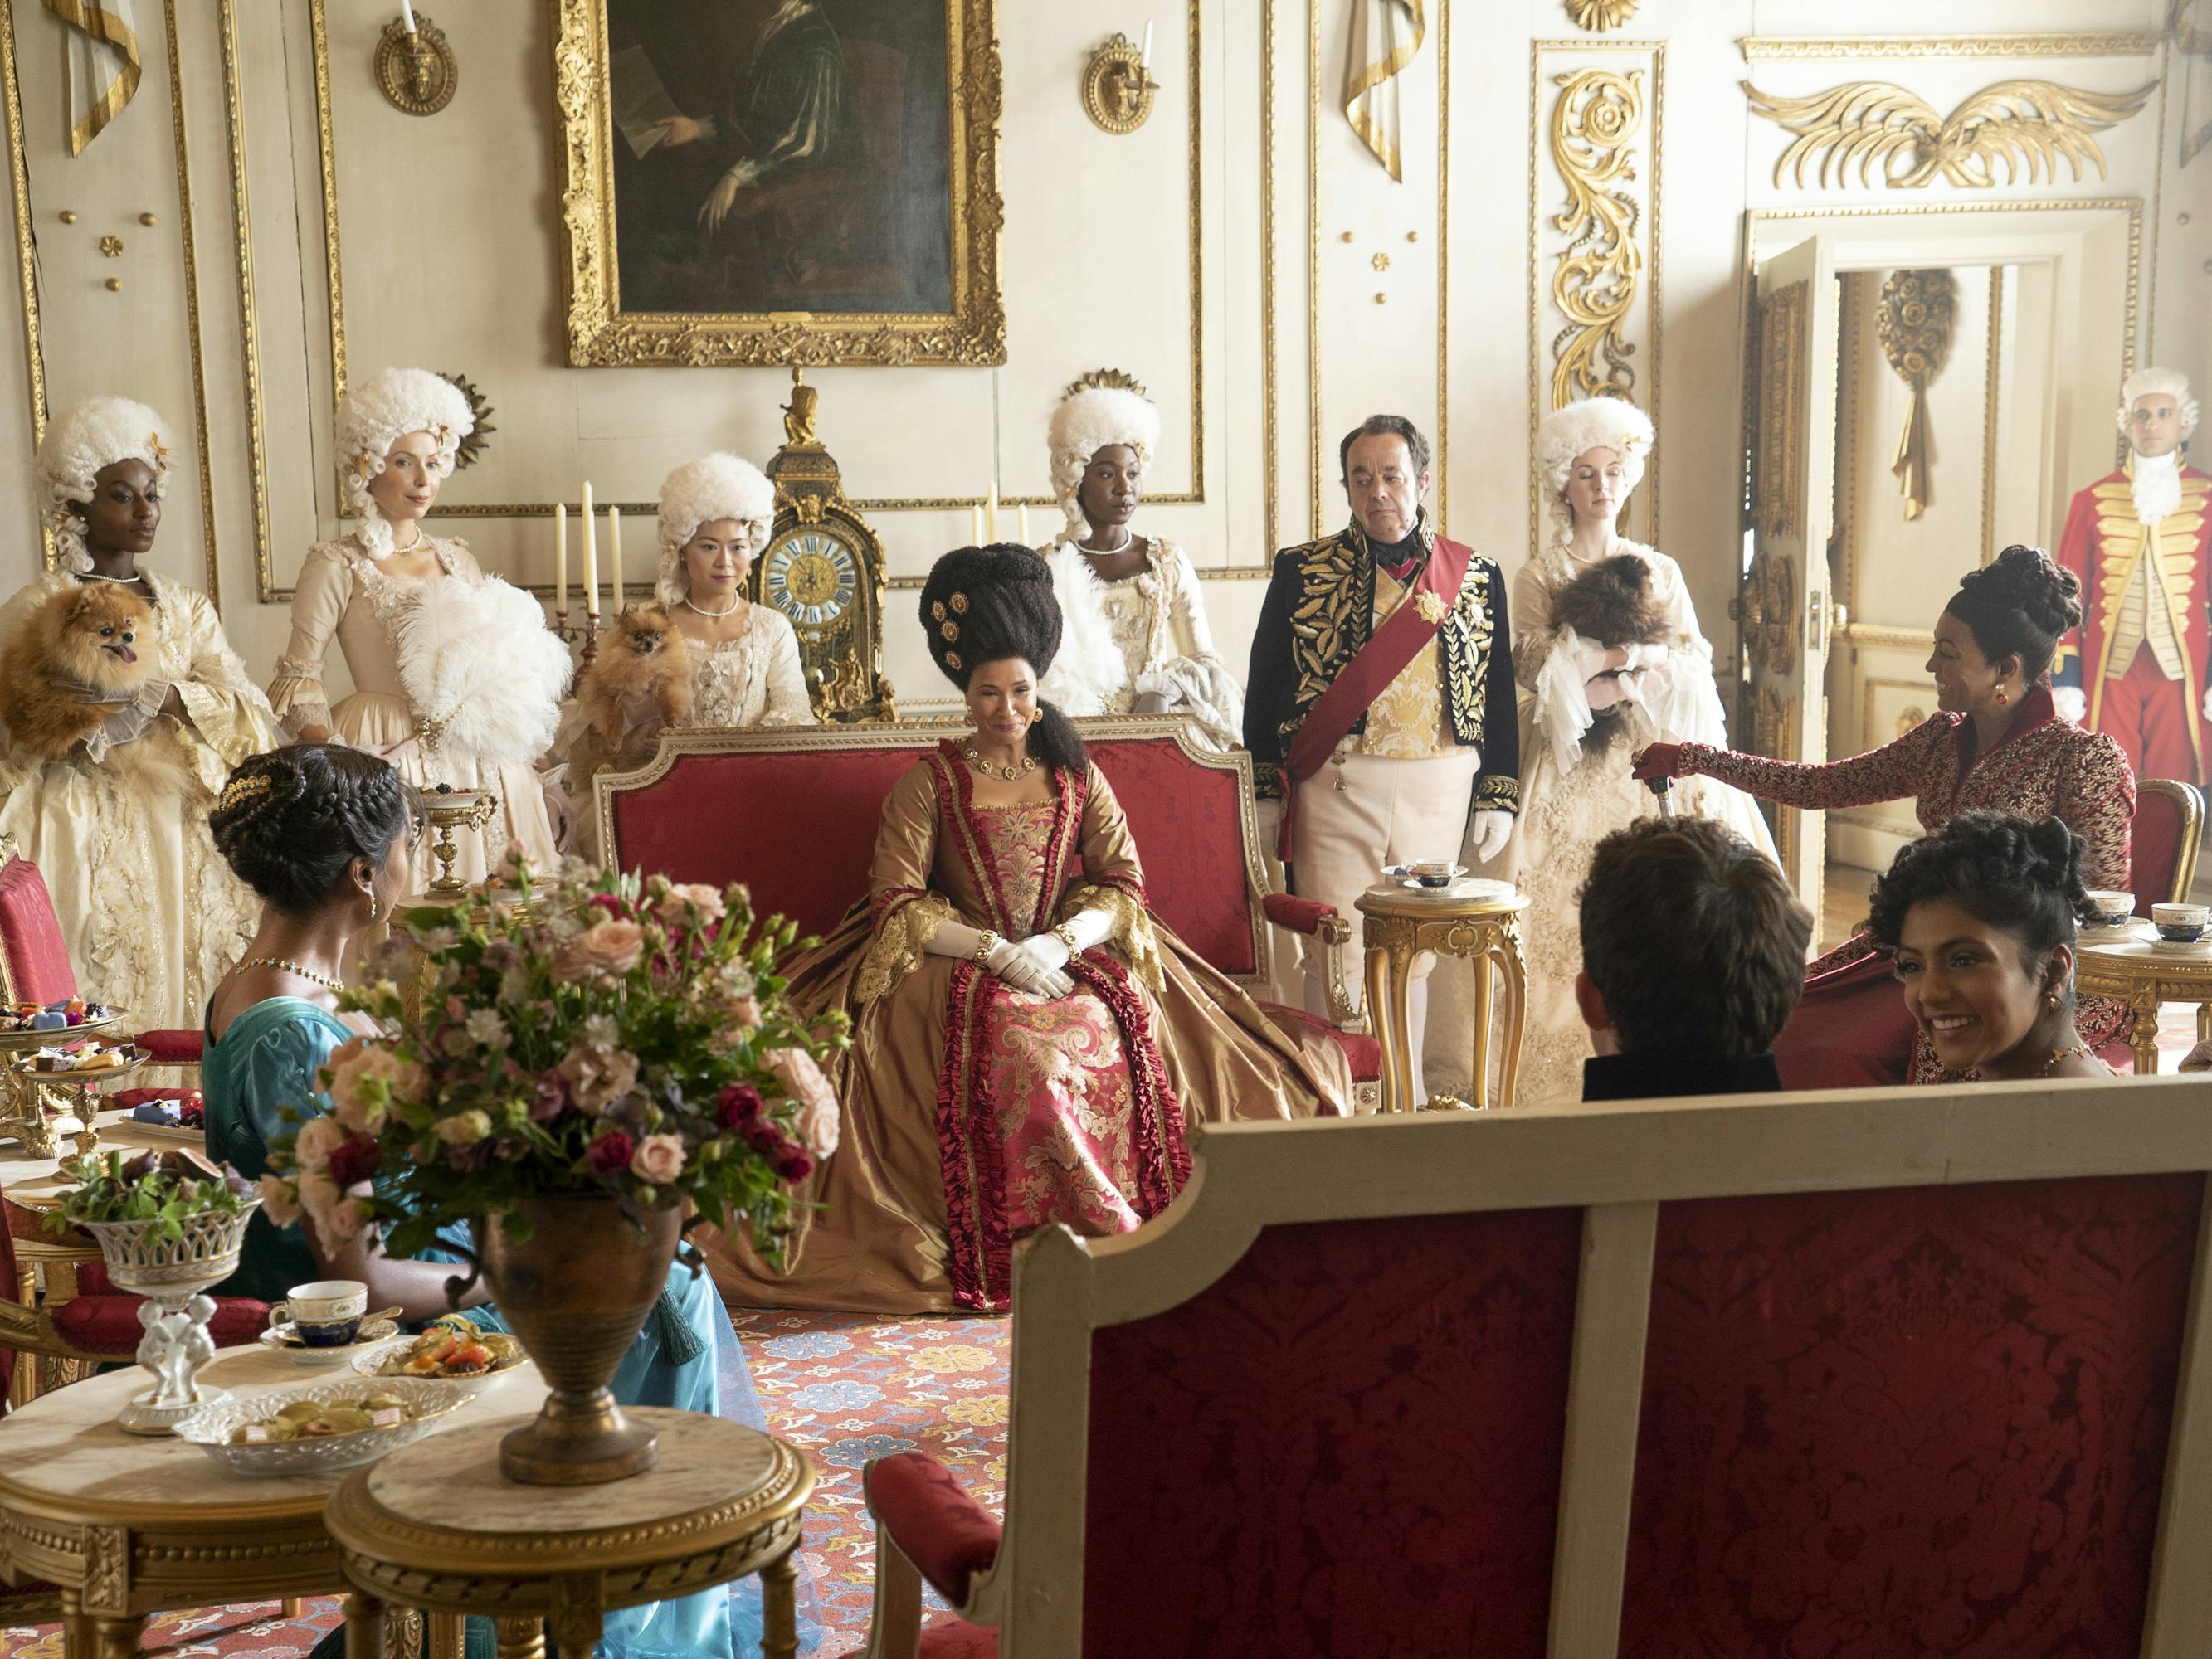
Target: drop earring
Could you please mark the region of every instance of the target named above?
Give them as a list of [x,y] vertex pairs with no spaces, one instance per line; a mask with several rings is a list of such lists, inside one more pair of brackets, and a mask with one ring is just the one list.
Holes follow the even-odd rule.
[[377,921],[379,914],[379,908],[377,902],[372,891],[369,896],[368,921],[372,923]]
[[2000,684],[1996,690],[1995,699],[1997,705],[2001,707],[2008,704],[2008,696],[2003,686]]

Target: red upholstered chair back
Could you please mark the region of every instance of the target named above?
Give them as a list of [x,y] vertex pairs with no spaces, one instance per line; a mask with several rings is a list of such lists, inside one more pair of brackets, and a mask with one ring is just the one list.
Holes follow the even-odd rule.
[[[744,881],[761,910],[791,916],[805,933],[826,933],[864,893],[883,801],[900,775],[956,727],[892,726],[670,734],[647,769],[599,779],[603,844],[618,866],[717,884]],[[1243,757],[1188,753],[1174,737],[1181,722],[1115,718],[1079,722],[1094,757],[1127,811],[1139,850],[1153,910],[1207,962],[1232,976],[1254,981],[1267,974],[1267,935],[1254,895],[1258,879],[1249,764]]]
[[2148,779],[2139,781],[2136,812],[2131,824],[2130,884],[2136,898],[2135,915],[2148,919],[2154,903],[2186,902],[2193,880],[2203,831],[2203,805],[2202,794],[2190,784],[2172,780]]
[[76,985],[67,948],[47,886],[35,864],[11,856],[0,865],[0,993],[13,1000],[49,1003],[76,995]]

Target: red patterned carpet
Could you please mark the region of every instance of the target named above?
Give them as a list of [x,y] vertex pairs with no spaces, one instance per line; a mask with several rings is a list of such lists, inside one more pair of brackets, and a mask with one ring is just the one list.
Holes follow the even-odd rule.
[[[1003,1504],[1011,1326],[1000,1319],[933,1319],[878,1322],[858,1316],[738,1310],[733,1316],[770,1428],[805,1449],[818,1471],[801,1558],[819,1629],[802,1632],[802,1650],[824,1659],[856,1652],[866,1641],[873,1583],[873,1536],[861,1498],[860,1472],[869,1459],[910,1449],[925,1449],[947,1464],[980,1502],[997,1511]],[[275,1602],[161,1614],[149,1621],[145,1648],[188,1659],[293,1659],[339,1624],[337,1602],[333,1599],[309,1601],[299,1620],[285,1620]],[[0,1627],[0,1655],[9,1659],[63,1659],[59,1626]]]

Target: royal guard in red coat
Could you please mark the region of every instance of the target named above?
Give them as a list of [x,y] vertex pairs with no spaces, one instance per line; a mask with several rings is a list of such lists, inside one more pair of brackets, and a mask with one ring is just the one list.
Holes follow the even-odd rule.
[[2199,408],[2181,374],[2151,368],[2130,377],[2124,385],[2118,422],[2132,450],[2125,465],[2075,494],[2058,550],[2058,560],[2081,580],[2084,618],[2077,641],[2063,643],[2053,672],[2058,713],[2118,740],[2138,776],[2177,779],[2203,786],[2212,714],[2212,476],[2182,463],[2181,448],[2195,428]]

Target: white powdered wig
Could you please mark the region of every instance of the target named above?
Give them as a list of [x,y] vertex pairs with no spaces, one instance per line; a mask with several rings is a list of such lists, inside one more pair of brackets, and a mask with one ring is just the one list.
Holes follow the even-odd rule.
[[1091,387],[1072,393],[1058,405],[1051,419],[1048,437],[1050,476],[1055,495],[1065,514],[1070,538],[1083,539],[1092,532],[1079,501],[1079,486],[1091,459],[1100,449],[1117,445],[1131,447],[1140,468],[1149,467],[1160,435],[1160,417],[1155,405],[1139,393],[1120,387]]
[[659,493],[659,561],[655,592],[665,605],[683,604],[689,592],[689,579],[682,550],[703,524],[732,519],[747,527],[750,554],[757,555],[770,538],[775,511],[775,484],[754,464],[727,452],[715,452],[682,465],[668,475]]
[[1622,457],[1623,498],[1640,483],[1656,438],[1654,426],[1646,413],[1622,398],[1599,396],[1574,402],[1548,414],[1539,426],[1535,444],[1536,463],[1545,486],[1547,507],[1553,521],[1553,532],[1541,555],[1557,570],[1565,569],[1565,550],[1573,532],[1572,513],[1565,495],[1577,458],[1600,446],[1615,450]]
[[88,399],[51,423],[37,451],[36,465],[46,519],[56,541],[64,569],[80,575],[94,568],[84,539],[83,524],[70,503],[89,503],[95,491],[95,476],[102,468],[137,459],[152,469],[155,490],[166,489],[170,475],[171,436],[167,424],[150,407],[126,398],[103,396]]
[[422,368],[386,368],[352,386],[340,401],[336,416],[336,438],[348,507],[361,520],[357,534],[370,558],[380,561],[393,551],[393,532],[368,492],[369,483],[384,471],[391,447],[399,439],[418,432],[429,434],[435,441],[437,463],[450,474],[461,440],[473,431],[476,420],[466,396],[444,377]]
[[2195,432],[2200,411],[2198,401],[2189,394],[2189,378],[2179,372],[2154,367],[2141,370],[2125,379],[2117,414],[2118,427],[2124,435],[2130,432],[2130,418],[2136,403],[2145,395],[2166,394],[2175,398],[2179,403],[2184,441]]

